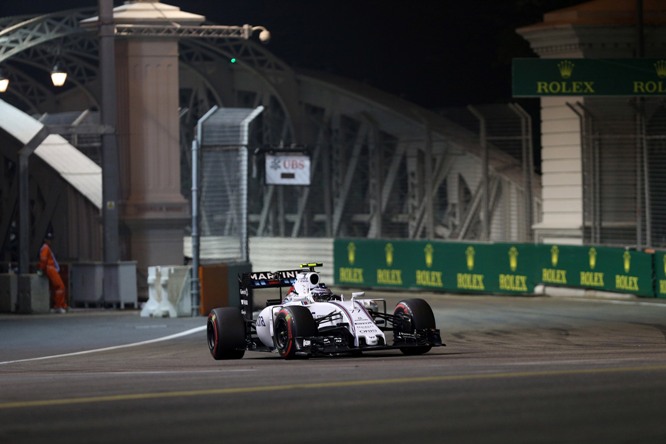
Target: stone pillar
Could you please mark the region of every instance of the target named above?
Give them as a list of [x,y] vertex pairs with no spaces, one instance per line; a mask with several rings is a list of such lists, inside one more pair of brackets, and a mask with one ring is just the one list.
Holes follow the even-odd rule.
[[[546,243],[559,243],[582,244],[584,239],[583,172],[582,164],[583,154],[579,116],[566,104],[585,103],[585,97],[542,97],[541,101],[542,185],[543,213],[542,221],[534,226],[535,240]],[[632,0],[596,0],[545,14],[543,22],[518,29],[518,33],[529,42],[536,54],[542,58],[633,58],[636,52],[636,2]],[[657,1],[647,0],[644,4],[645,17],[651,20],[645,25],[654,26],[655,17],[663,21],[663,8]],[[661,10],[661,15],[655,13]]]
[[[118,107],[118,139],[120,156],[121,222],[128,230],[124,255],[136,261],[140,286],[145,284],[145,272],[148,266],[163,265],[179,265],[183,263],[183,239],[185,226],[189,224],[189,204],[181,193],[179,115],[179,65],[178,40],[172,37],[155,37],[136,36],[116,39],[116,56]],[[152,1],[133,1],[114,9],[115,24],[196,25],[203,23],[203,16],[182,12],[179,8]]]

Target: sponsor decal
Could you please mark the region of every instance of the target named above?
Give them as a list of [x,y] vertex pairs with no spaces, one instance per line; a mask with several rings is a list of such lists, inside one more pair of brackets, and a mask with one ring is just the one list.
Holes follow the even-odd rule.
[[556,268],[558,267],[559,261],[559,247],[556,245],[552,245],[550,252],[550,261],[553,268],[546,268],[542,269],[542,282],[545,283],[565,285],[567,284],[567,274],[566,270]]
[[485,290],[484,281],[484,276],[480,274],[462,273],[457,273],[457,286],[459,289],[476,290]]
[[[627,291],[639,291],[638,278],[637,276],[623,275],[615,275],[615,285],[616,289]],[[623,253],[623,267],[624,273],[628,274],[631,269],[631,254],[628,250]]]
[[527,276],[521,275],[503,274],[499,274],[499,285],[500,289],[510,291],[528,291],[527,283]]
[[[580,271],[580,283],[582,286],[595,287],[604,287],[604,272],[584,271]],[[593,270],[595,269],[597,262],[597,249],[593,247],[588,250],[589,264],[590,269]]]
[[356,249],[356,245],[352,242],[351,242],[347,244],[348,261],[350,265],[354,265],[355,261]]
[[340,267],[339,270],[339,276],[340,282],[351,283],[364,283],[363,270],[362,268]]
[[[415,270],[416,285],[420,286],[440,288],[444,287],[443,282],[442,272],[433,270],[420,270]],[[428,269],[432,267],[433,263],[435,249],[429,242],[424,249],[424,254],[425,264]]]
[[430,287],[443,287],[442,272],[438,271],[428,270],[416,270],[416,285]]
[[390,269],[377,269],[377,284],[399,285],[403,285],[402,274],[402,270]]
[[[457,273],[456,280],[458,288],[468,290],[485,290],[484,279],[484,275],[471,273]],[[469,271],[473,271],[475,264],[475,250],[473,246],[468,246],[465,251],[466,265]]]

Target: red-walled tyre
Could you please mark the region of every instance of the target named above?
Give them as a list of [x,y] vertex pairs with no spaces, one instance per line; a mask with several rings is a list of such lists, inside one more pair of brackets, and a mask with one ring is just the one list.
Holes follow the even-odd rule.
[[243,357],[246,349],[246,329],[244,319],[239,309],[231,307],[214,308],[208,315],[207,326],[207,340],[209,349],[213,358],[217,360],[234,359],[239,359]]
[[317,333],[317,327],[310,311],[306,307],[300,306],[286,306],[281,309],[276,316],[274,323],[274,330],[275,344],[280,356],[286,359],[292,359],[295,357],[299,347],[297,340],[298,337],[314,337]]
[[[398,332],[410,334],[415,334],[417,330],[421,330],[436,329],[434,314],[430,306],[425,300],[419,299],[408,299],[399,302],[394,309],[394,316],[405,320],[405,322],[398,322],[394,323],[394,337]],[[418,355],[426,353],[431,349],[430,345],[402,347],[400,349],[404,355]]]

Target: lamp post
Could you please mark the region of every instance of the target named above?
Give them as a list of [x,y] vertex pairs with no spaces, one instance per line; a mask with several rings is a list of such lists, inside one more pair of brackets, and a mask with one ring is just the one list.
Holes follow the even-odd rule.
[[5,76],[3,71],[0,68],[0,93],[5,93],[9,85],[9,78]]
[[118,222],[119,218],[117,205],[119,184],[118,169],[119,164],[117,143],[115,130],[117,117],[115,71],[115,58],[113,8],[113,0],[99,0],[99,35],[101,90],[102,94],[101,107],[101,124],[113,129],[102,134],[102,208],[103,230],[103,251],[105,263],[114,263],[119,261],[119,241]]
[[62,68],[60,63],[56,63],[53,68],[50,75],[52,82],[55,87],[59,87],[63,86],[67,78],[67,72]]

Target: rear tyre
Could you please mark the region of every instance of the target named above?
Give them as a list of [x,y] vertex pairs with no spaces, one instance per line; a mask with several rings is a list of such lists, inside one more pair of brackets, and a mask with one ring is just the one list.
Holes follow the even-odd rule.
[[286,306],[279,310],[274,322],[274,330],[275,344],[280,356],[286,359],[293,359],[296,355],[299,345],[296,338],[311,337],[316,336],[317,332],[316,324],[308,308],[301,306]]
[[208,315],[207,324],[207,340],[209,349],[214,359],[218,360],[235,359],[239,359],[244,356],[246,345],[246,330],[245,321],[239,309],[231,307],[214,308]]
[[[434,315],[430,306],[425,300],[419,299],[407,299],[398,303],[394,310],[394,315],[403,321],[401,322],[394,322],[394,337],[397,337],[397,333],[415,334],[419,330],[435,329],[436,327]],[[418,355],[426,353],[432,348],[429,344],[422,346],[403,347],[400,349],[404,355]]]

